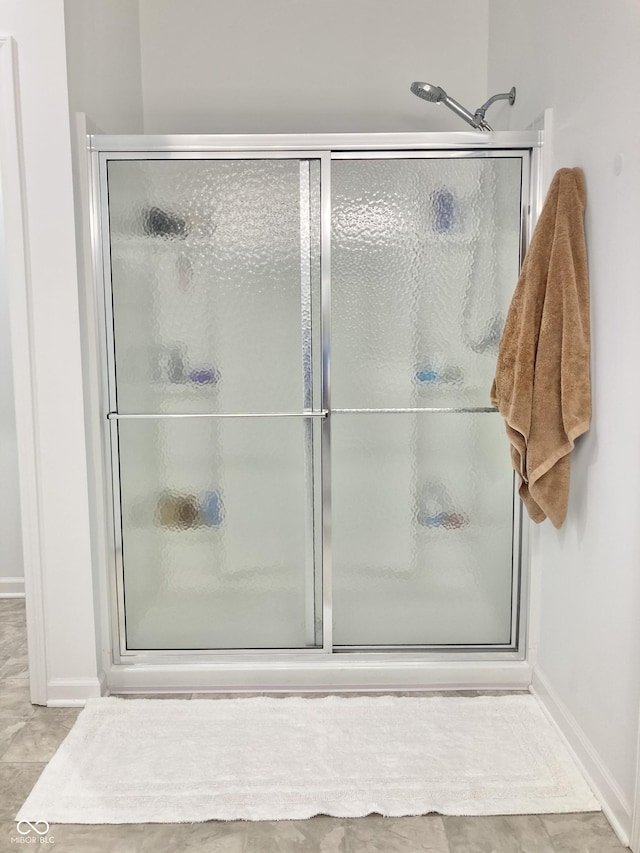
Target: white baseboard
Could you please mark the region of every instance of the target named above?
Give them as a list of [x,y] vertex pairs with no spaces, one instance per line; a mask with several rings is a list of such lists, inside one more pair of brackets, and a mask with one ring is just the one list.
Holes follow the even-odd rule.
[[47,707],[82,707],[88,699],[101,697],[105,692],[105,682],[104,675],[95,678],[67,679],[50,679],[47,684]]
[[24,597],[24,577],[0,577],[0,598],[13,598]]
[[537,698],[546,714],[563,735],[572,755],[600,803],[604,813],[622,844],[628,847],[632,821],[632,807],[595,748],[572,714],[552,687],[543,673],[535,666],[532,677],[531,693]]

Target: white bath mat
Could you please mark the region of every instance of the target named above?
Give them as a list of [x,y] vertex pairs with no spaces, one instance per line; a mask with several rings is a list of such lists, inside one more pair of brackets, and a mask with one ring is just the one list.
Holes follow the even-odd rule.
[[112,698],[89,700],[72,730],[39,779],[16,819],[57,823],[197,822],[213,819],[301,819],[320,814],[355,818],[373,812],[388,816],[418,815],[433,811],[451,815],[485,815],[596,811],[600,808],[556,732],[532,696],[466,697],[255,698],[220,700],[127,700]]

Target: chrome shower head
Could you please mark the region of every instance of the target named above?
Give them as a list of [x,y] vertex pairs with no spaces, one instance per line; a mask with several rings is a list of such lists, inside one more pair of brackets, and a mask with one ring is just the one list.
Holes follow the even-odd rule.
[[416,81],[411,84],[411,89],[412,93],[425,100],[436,103],[443,103],[450,109],[470,124],[476,129],[484,129],[482,123],[477,120],[475,116],[456,101],[448,96],[446,92],[440,87],[423,82]]
[[447,98],[446,92],[442,88],[423,82],[412,82],[410,89],[413,94],[425,100],[437,103]]
[[411,92],[422,99],[435,103],[443,103],[451,110],[477,130],[492,131],[491,127],[485,120],[486,110],[497,100],[508,99],[511,106],[515,102],[515,87],[508,93],[494,95],[473,114],[452,98],[440,87],[424,82],[414,81],[410,87]]

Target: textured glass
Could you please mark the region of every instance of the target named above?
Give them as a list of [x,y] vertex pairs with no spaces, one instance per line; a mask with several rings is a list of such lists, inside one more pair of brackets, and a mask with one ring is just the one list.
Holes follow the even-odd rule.
[[307,485],[311,472],[308,463],[304,420],[295,418],[174,419],[119,420],[120,467],[125,605],[127,648],[135,649],[295,648],[313,644],[314,610],[313,542],[309,527]]
[[319,166],[317,161],[274,160],[110,160],[108,170],[113,309],[118,408],[121,413],[300,411],[310,392],[312,325],[318,310],[319,254]]
[[488,406],[500,334],[519,271],[521,163],[520,158],[464,159],[398,159],[336,160],[332,165],[333,240],[332,245],[332,405],[341,408],[371,408]]
[[503,421],[497,414],[335,414],[332,429],[332,478],[334,641],[337,645],[492,644],[510,643],[512,559],[512,473],[506,458]]

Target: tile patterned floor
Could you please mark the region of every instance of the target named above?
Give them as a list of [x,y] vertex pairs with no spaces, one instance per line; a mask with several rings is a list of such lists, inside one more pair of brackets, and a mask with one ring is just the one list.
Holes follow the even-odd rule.
[[[209,850],[218,853],[321,853],[439,853],[611,853],[624,850],[602,814],[583,814],[476,818],[428,816],[390,819],[374,815],[359,819],[339,819],[320,817],[305,821],[209,823],[177,825],[129,825],[111,826],[56,825],[51,828],[53,843],[46,846],[51,850],[78,853],[192,853]],[[33,706],[29,703],[24,606],[20,599],[0,599],[0,851],[18,849],[14,816],[45,766],[73,724],[79,711],[75,709],[50,709]]]

